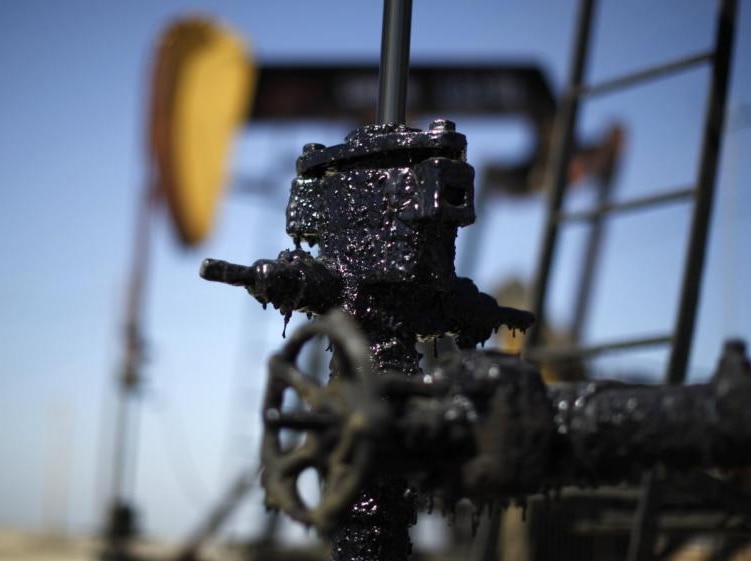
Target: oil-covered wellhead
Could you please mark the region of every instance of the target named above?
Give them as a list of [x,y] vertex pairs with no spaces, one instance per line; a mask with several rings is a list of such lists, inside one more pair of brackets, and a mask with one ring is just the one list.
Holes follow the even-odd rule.
[[[321,316],[338,307],[348,314],[363,333],[372,377],[381,378],[387,370],[404,379],[421,374],[416,342],[451,335],[461,348],[471,348],[489,338],[503,324],[522,331],[533,324],[532,313],[499,306],[493,298],[480,292],[470,279],[457,277],[454,270],[455,242],[458,228],[474,222],[474,171],[466,162],[466,139],[450,121],[437,120],[425,132],[399,124],[370,125],[353,131],[342,144],[326,148],[318,144],[307,144],[298,160],[287,211],[287,228],[296,248],[282,251],[276,259],[261,259],[249,267],[206,259],[200,272],[204,278],[244,287],[262,304],[270,303],[288,317],[294,310]],[[269,505],[288,506],[301,521],[329,529],[341,522],[333,531],[333,559],[405,560],[410,549],[407,531],[415,516],[414,501],[399,470],[367,478],[367,455],[341,454],[361,460],[317,463],[331,450],[361,450],[381,432],[361,431],[360,421],[347,425],[345,446],[329,449],[343,417],[324,407],[315,423],[327,436],[311,438],[303,456],[288,456],[277,446],[265,447]],[[340,489],[319,508],[309,513],[294,495],[295,477],[301,467],[312,463],[324,471],[331,482],[334,472],[342,474],[330,488]],[[297,383],[311,395],[319,395],[298,376],[285,377],[292,365],[274,363],[269,388],[291,388]],[[341,370],[345,345],[334,345],[331,381],[347,378]],[[272,413],[264,417],[270,434],[276,434],[291,417],[280,420]],[[354,402],[346,419],[370,418]],[[361,493],[352,502],[343,499],[343,489]],[[343,504],[351,507],[340,521],[334,514]],[[302,248],[302,242],[320,247],[317,256]],[[332,386],[330,398],[346,385],[341,381]],[[362,490],[352,482],[363,482]]]
[[[522,331],[530,326],[534,317],[526,312],[498,306],[494,299],[478,291],[472,280],[456,277],[454,263],[457,228],[471,224],[475,220],[473,179],[475,170],[466,163],[466,139],[449,120],[435,120],[426,131],[399,125],[370,125],[353,131],[342,144],[328,147],[318,144],[306,144],[297,162],[297,177],[293,180],[287,211],[287,230],[297,249],[282,251],[277,259],[260,260],[248,267],[207,259],[202,268],[203,278],[243,286],[263,304],[270,303],[287,315],[296,310],[320,315],[338,306],[355,317],[370,340],[376,368],[391,368],[408,373],[417,373],[417,357],[413,342],[451,334],[462,347],[471,347],[484,341],[502,324]],[[303,241],[320,247],[316,257],[301,248]]]
[[473,183],[474,169],[465,162],[466,138],[445,120],[424,132],[401,125],[378,125],[366,126],[351,133],[343,144],[325,148],[321,145],[307,145],[297,162],[298,176],[293,182],[287,213],[287,231],[298,244],[302,241],[320,245],[320,256],[344,274],[354,276],[362,283],[419,283],[422,289],[432,287],[444,291],[454,275],[454,243],[458,227],[470,224],[475,220]]

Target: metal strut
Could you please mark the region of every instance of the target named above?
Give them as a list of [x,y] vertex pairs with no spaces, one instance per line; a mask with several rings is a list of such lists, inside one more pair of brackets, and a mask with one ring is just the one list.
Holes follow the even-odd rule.
[[[719,3],[715,31],[715,43],[712,49],[592,85],[585,84],[585,75],[592,25],[596,9],[596,0],[581,0],[572,68],[556,122],[547,184],[550,189],[545,230],[537,269],[533,310],[539,319],[527,342],[527,356],[533,360],[546,359],[551,362],[573,356],[581,356],[660,343],[671,346],[665,377],[666,384],[677,385],[685,380],[695,327],[697,308],[700,295],[709,223],[711,216],[724,121],[728,82],[731,63],[737,0],[723,0]],[[586,220],[591,226],[591,232],[602,227],[602,220],[615,212],[630,211],[679,201],[692,201],[693,210],[675,322],[672,332],[660,337],[635,337],[628,340],[585,347],[578,340],[572,349],[546,349],[540,337],[545,314],[546,302],[560,228],[578,220]],[[593,209],[581,212],[562,213],[564,195],[567,185],[567,172],[580,101],[637,85],[708,63],[711,70],[700,162],[695,185],[621,203],[602,201]],[[650,475],[632,528],[628,559],[632,561],[643,561],[652,555],[657,532],[648,530],[660,505],[653,493],[659,495],[661,483]],[[575,331],[579,330],[584,319],[582,310],[586,310],[587,289],[595,268],[590,267],[584,271],[579,293]]]

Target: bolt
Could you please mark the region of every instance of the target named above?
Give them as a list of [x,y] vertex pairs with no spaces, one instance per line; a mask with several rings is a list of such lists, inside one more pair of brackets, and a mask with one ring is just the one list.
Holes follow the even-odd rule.
[[436,119],[431,122],[429,126],[429,130],[434,131],[440,131],[453,132],[456,130],[456,126],[454,122],[449,120],[443,119]]
[[303,154],[307,154],[325,149],[325,145],[318,143],[308,143],[303,146]]

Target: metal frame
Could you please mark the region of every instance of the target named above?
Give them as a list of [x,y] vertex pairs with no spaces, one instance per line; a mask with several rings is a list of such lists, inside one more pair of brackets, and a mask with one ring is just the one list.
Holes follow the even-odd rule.
[[[553,134],[553,154],[547,176],[550,189],[547,207],[547,217],[537,269],[533,310],[539,321],[527,340],[527,355],[536,359],[554,357],[555,351],[541,348],[541,327],[544,323],[547,293],[561,224],[579,221],[590,221],[594,228],[601,228],[603,219],[611,213],[634,210],[695,198],[674,332],[667,336],[642,338],[595,346],[590,349],[565,349],[561,356],[589,356],[618,349],[631,348],[663,343],[673,343],[664,381],[668,384],[681,384],[685,379],[695,327],[698,301],[700,295],[709,226],[711,218],[726,106],[727,93],[735,28],[736,0],[721,0],[718,11],[714,49],[592,85],[586,85],[584,81],[593,19],[596,7],[596,0],[581,0],[575,37],[573,63]],[[691,68],[702,63],[711,63],[711,71],[700,163],[696,187],[682,188],[621,203],[600,202],[597,207],[587,211],[568,213],[561,212],[567,181],[567,173],[580,101],[584,98],[608,93]],[[628,561],[638,561],[652,558],[657,535],[656,520],[663,483],[650,473],[645,480],[631,532]],[[590,280],[594,272],[592,260],[588,258],[589,268],[584,272]],[[577,306],[577,323],[581,321],[582,292]]]

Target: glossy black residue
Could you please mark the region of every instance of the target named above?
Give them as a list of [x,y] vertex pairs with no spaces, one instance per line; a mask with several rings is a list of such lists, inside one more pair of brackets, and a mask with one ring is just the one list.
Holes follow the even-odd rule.
[[681,386],[652,386],[603,381],[545,386],[537,369],[515,357],[494,351],[466,351],[443,357],[432,374],[410,383],[393,378],[385,381],[392,409],[393,430],[385,436],[378,471],[404,474],[450,505],[458,498],[469,497],[480,507],[490,501],[519,500],[530,494],[542,493],[565,486],[593,486],[638,481],[646,471],[658,466],[674,471],[702,468],[737,468],[751,465],[751,367],[743,343],[732,341],[727,343],[711,382]]
[[[470,279],[456,277],[454,266],[456,229],[474,222],[474,169],[465,162],[466,140],[449,121],[436,121],[427,132],[399,125],[374,125],[355,130],[343,144],[327,148],[316,144],[307,144],[297,163],[297,177],[293,180],[287,212],[287,229],[297,249],[282,252],[277,259],[258,261],[249,268],[207,259],[201,271],[204,278],[243,286],[262,303],[272,305],[286,315],[295,310],[319,315],[337,306],[355,317],[369,341],[375,372],[390,370],[413,376],[419,372],[416,342],[450,334],[462,348],[474,348],[502,325],[525,331],[533,321],[531,313],[500,307],[493,298],[480,292]],[[404,481],[379,476],[368,484],[333,538],[333,558],[337,560],[376,561],[402,561],[410,552],[408,529],[414,518],[414,502]],[[299,248],[303,242],[320,247],[316,258]]]
[[556,428],[555,447],[548,472],[561,481],[589,485],[634,480],[646,469],[658,465],[681,470],[700,467],[738,467],[751,463],[751,377],[751,370],[743,344],[733,341],[726,345],[712,382],[685,386],[635,386],[613,382],[592,382],[562,385],[551,388],[549,394],[555,413],[554,420]]

